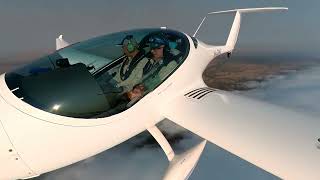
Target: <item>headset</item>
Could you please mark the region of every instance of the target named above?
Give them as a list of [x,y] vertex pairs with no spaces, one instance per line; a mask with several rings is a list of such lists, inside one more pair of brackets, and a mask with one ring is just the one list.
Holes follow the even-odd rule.
[[135,51],[138,47],[136,40],[134,39],[132,35],[127,35],[123,40],[122,44],[124,44],[126,40],[126,46],[129,53],[131,53]]

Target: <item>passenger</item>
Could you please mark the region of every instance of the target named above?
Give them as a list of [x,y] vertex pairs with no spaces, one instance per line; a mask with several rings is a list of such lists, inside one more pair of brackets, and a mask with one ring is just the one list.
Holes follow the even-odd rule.
[[177,67],[177,62],[172,58],[174,57],[170,52],[169,44],[167,39],[163,36],[159,35],[155,36],[154,36],[149,39],[151,51],[152,56],[148,63],[145,67],[144,69],[144,73],[147,77],[145,79],[144,83],[146,87],[148,90],[152,90],[158,85]]
[[133,37],[132,35],[129,35],[125,37],[121,43],[123,51],[125,55],[125,58],[119,69],[119,70],[114,79],[118,82],[117,85],[119,87],[123,87],[123,91],[128,91],[132,89],[134,85],[138,84],[141,82],[142,78],[142,70],[144,66],[148,61],[148,60],[145,56],[145,54],[144,49],[140,50],[137,42]]

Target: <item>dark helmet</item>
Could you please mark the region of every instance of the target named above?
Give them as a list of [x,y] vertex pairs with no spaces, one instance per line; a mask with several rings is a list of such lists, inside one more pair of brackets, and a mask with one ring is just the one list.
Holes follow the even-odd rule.
[[164,36],[160,35],[156,35],[152,36],[149,38],[150,48],[153,49],[157,48],[163,45],[167,48],[168,48],[168,41]]

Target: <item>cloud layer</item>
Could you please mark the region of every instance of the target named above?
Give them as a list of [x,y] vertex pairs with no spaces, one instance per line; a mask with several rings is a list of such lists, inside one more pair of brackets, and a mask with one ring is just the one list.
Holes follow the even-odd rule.
[[313,67],[313,68],[300,71],[296,73],[292,73],[287,76],[283,75],[271,78],[269,81],[259,84],[260,88],[242,93],[245,95],[275,104],[287,107],[296,111],[319,117],[320,113],[320,75],[320,67]]

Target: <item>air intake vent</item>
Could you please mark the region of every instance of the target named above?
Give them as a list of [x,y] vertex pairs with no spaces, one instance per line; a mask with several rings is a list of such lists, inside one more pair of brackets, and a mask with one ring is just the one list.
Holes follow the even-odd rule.
[[214,89],[207,87],[203,87],[205,88],[199,88],[191,91],[185,94],[184,96],[189,98],[200,99],[207,95],[208,94],[213,92],[217,90],[215,89]]

